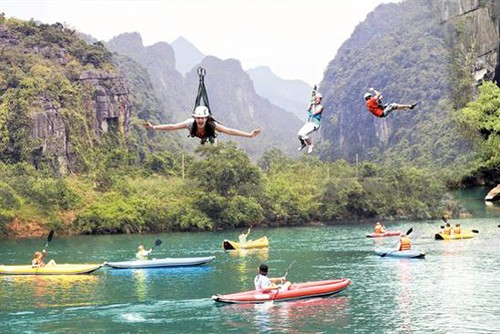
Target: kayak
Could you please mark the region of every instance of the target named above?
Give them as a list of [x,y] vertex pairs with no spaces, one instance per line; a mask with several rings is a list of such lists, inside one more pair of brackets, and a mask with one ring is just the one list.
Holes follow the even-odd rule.
[[179,258],[169,258],[146,260],[139,260],[116,262],[108,262],[107,265],[113,268],[122,269],[132,269],[155,268],[175,267],[186,266],[191,266],[202,265],[211,262],[216,258],[213,256],[209,256],[207,257],[201,257]]
[[452,240],[465,239],[469,239],[474,237],[474,232],[471,231],[473,230],[470,230],[466,231],[462,231],[462,233],[457,235],[458,234],[453,234],[449,235],[441,233],[436,233],[435,236],[435,240]]
[[366,235],[366,237],[372,238],[381,237],[400,236],[401,234],[401,232],[397,231],[386,231],[388,232],[380,233],[371,233]]
[[381,248],[379,249],[375,249],[374,253],[377,255],[385,257],[409,258],[423,258],[425,257],[425,253],[415,250],[408,250],[400,251],[388,248]]
[[0,274],[5,275],[64,275],[87,274],[97,270],[105,264],[58,264],[54,266],[49,266],[34,268],[30,265],[0,265]]
[[224,250],[245,249],[260,248],[264,248],[269,246],[269,242],[267,238],[265,236],[258,239],[249,241],[245,244],[241,244],[237,242],[228,240],[224,240],[223,243],[223,248]]
[[267,301],[287,301],[308,298],[328,296],[341,292],[348,287],[350,283],[350,279],[342,278],[344,279],[318,281],[302,283],[293,283],[286,292],[278,289],[267,292],[262,292],[254,290],[250,291],[223,295],[219,294],[212,296],[212,299],[217,302],[226,303],[249,304],[254,304],[263,303]]

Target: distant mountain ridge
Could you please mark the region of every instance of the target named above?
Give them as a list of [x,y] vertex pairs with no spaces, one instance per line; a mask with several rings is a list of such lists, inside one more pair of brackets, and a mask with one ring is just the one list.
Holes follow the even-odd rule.
[[[279,77],[267,66],[261,66],[246,70],[254,84],[255,91],[261,96],[268,99],[272,103],[290,112],[303,121],[307,121],[307,112],[305,111],[312,88],[312,86],[301,80],[286,80]],[[205,55],[196,48],[193,44],[183,37],[178,37],[171,45],[175,55],[175,68],[184,76],[195,67],[201,63]]]
[[176,69],[183,75],[190,71],[193,67],[199,64],[205,56],[202,52],[197,49],[193,44],[183,37],[179,37],[171,43],[171,47],[173,48],[175,55],[176,64],[175,65]]
[[288,80],[282,79],[275,75],[269,67],[265,66],[260,66],[246,71],[254,83],[255,89],[258,94],[269,99],[272,103],[281,107],[297,116],[300,120],[307,121],[307,114],[306,109],[309,102],[309,97],[311,96],[312,86],[301,80]]

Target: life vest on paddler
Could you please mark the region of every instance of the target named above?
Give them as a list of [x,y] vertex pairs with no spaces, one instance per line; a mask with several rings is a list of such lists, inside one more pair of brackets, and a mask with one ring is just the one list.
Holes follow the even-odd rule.
[[217,121],[212,117],[211,111],[204,81],[204,77],[206,74],[206,70],[200,66],[197,70],[199,77],[199,83],[197,96],[195,101],[195,105],[194,109],[196,114],[197,109],[201,110],[200,106],[205,107],[208,111],[207,122],[204,135],[200,136],[197,132],[197,126],[196,122],[194,122],[190,132],[190,137],[197,137],[201,139],[201,144],[205,144],[207,140],[211,143],[215,143],[217,135],[215,129]]
[[374,232],[378,234],[382,234],[383,233],[382,230],[382,225],[378,222],[377,222],[374,229]]
[[443,234],[447,235],[451,235],[451,227],[449,223],[448,222],[444,228],[443,233]]
[[455,234],[461,234],[461,229],[460,224],[456,224],[455,228],[453,229]]
[[400,251],[409,250],[411,249],[411,242],[409,238],[410,237],[404,236],[401,237],[400,242],[400,247],[399,249]]

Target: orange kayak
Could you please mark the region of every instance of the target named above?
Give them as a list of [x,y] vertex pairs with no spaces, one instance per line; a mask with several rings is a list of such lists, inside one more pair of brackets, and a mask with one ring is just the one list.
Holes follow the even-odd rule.
[[212,296],[212,299],[217,302],[226,303],[255,304],[270,301],[287,301],[306,298],[321,297],[327,296],[339,293],[348,287],[351,279],[343,278],[342,279],[317,281],[304,283],[293,283],[288,290],[282,291],[278,289],[267,292],[262,292],[254,290],[250,291],[223,295],[220,294]]

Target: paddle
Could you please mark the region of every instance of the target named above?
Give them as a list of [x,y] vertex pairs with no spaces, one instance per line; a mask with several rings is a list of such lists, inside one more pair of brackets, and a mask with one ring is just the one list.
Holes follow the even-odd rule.
[[[388,254],[396,250],[392,250],[392,248],[396,247],[399,242],[398,240],[398,242],[391,247],[390,246],[391,250],[381,255],[381,257],[385,257]],[[406,235],[409,235],[411,232],[412,234],[413,228],[410,228],[406,233]]]
[[154,250],[156,247],[161,245],[162,243],[163,242],[159,239],[158,238],[155,242],[155,244],[152,248],[151,250]]
[[55,232],[54,230],[50,230],[49,234],[47,238],[47,240],[44,246],[42,253],[45,253],[46,251],[46,249],[53,238]]
[[[296,261],[292,261],[290,264],[283,277],[286,281],[286,276],[287,276],[291,268],[295,262]],[[275,294],[270,302],[272,304],[278,295],[280,290],[278,287],[276,294]]]
[[[42,253],[41,261],[42,261],[44,256],[45,256],[46,252],[46,250],[49,244],[53,238],[55,232],[54,230],[50,230],[48,235],[47,240],[43,248]],[[37,271],[37,274],[40,267],[41,266],[37,266],[36,273]]]

